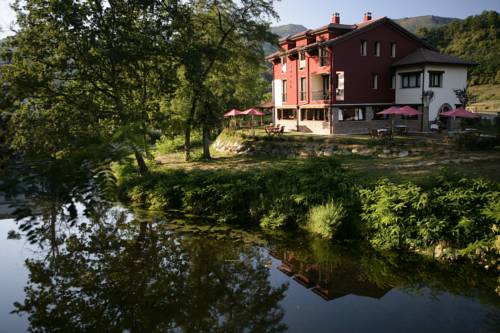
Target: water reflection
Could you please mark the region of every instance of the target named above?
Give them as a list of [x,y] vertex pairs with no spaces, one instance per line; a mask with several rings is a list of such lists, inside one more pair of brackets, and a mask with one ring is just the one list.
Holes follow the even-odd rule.
[[348,295],[353,295],[369,297],[379,299],[383,297],[392,287],[380,287],[364,278],[362,268],[354,262],[346,262],[341,265],[334,265],[330,263],[320,264],[313,262],[308,262],[300,259],[294,251],[285,251],[279,252],[270,252],[273,257],[280,260],[281,264],[277,269],[287,275],[292,277],[295,281],[324,299],[330,301]]
[[67,236],[57,252],[50,251],[50,259],[31,259],[26,262],[30,275],[23,304],[16,304],[16,313],[28,313],[31,328],[36,331],[92,332],[114,332],[128,330],[134,332],[178,331],[189,332],[281,332],[287,329],[281,322],[284,312],[278,303],[284,296],[286,285],[272,287],[268,282],[269,270],[266,264],[268,260],[261,248],[250,246],[236,246],[231,239],[219,240],[194,236],[178,236],[154,221],[147,222],[129,221],[125,211],[115,210],[107,215],[114,218],[78,224],[78,232]]
[[[465,263],[450,265],[414,256],[375,252],[362,244],[350,243],[340,245],[303,236],[272,238],[255,231],[246,231],[208,224],[180,223],[115,207],[87,187],[87,192],[74,191],[68,196],[62,187],[43,185],[32,199],[30,213],[18,216],[17,229],[8,235],[15,241],[19,234],[32,245],[34,252],[25,262],[29,275],[25,288],[25,297],[14,304],[16,314],[27,315],[31,331],[93,332],[273,332],[294,331],[298,332],[359,331],[448,331],[461,332],[476,331],[495,332],[500,326],[500,300],[495,293],[496,277]],[[51,196],[58,193],[57,200],[51,200]]]

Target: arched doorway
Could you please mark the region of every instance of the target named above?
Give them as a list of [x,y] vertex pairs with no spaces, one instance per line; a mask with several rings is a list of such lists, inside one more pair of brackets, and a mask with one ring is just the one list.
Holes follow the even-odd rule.
[[451,124],[452,119],[449,117],[441,116],[441,113],[449,111],[453,109],[453,108],[450,104],[446,103],[440,107],[438,114],[439,115],[440,129],[452,130],[451,129]]

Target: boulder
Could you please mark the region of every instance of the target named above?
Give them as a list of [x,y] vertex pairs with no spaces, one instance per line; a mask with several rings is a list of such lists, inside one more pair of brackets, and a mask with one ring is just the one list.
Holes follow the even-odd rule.
[[405,150],[403,150],[398,153],[398,157],[405,157],[409,156],[409,152]]

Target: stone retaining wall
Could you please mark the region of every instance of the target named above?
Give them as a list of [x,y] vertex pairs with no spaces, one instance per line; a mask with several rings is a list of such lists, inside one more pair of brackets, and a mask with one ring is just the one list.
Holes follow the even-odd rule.
[[424,154],[434,153],[447,154],[451,150],[447,147],[442,146],[432,147],[417,147],[413,145],[403,144],[389,146],[385,145],[345,144],[327,142],[314,142],[268,141],[247,141],[239,142],[221,139],[218,138],[211,146],[219,152],[239,154],[245,154],[253,156],[262,155],[266,156],[289,157],[302,157],[304,158],[318,156],[349,155],[372,156],[380,158],[416,156]]

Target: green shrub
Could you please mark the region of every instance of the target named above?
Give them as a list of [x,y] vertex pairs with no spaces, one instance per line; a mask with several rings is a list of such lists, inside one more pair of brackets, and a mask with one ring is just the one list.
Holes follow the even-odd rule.
[[341,203],[336,203],[332,201],[326,204],[315,206],[309,210],[307,221],[305,225],[306,230],[312,233],[327,239],[332,239],[336,234],[343,220],[346,216],[346,211]]
[[439,178],[427,190],[412,183],[402,184],[394,184],[386,180],[380,182],[372,189],[364,189],[360,191],[362,206],[363,233],[375,247],[383,249],[400,249],[425,248],[443,242],[458,249],[465,248],[470,244],[484,240],[489,241],[495,238],[493,226],[496,222],[498,197],[500,197],[499,185],[479,179],[453,179]]

